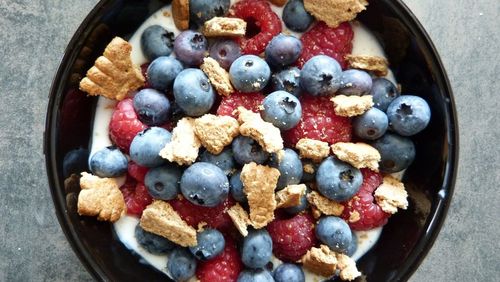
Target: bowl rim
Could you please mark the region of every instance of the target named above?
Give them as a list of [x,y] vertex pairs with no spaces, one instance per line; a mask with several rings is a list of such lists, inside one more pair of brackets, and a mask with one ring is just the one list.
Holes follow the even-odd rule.
[[[393,0],[388,3],[408,17],[401,19],[417,36],[421,37],[425,47],[429,50],[429,54],[437,69],[435,81],[440,81],[444,90],[442,94],[447,101],[444,113],[447,130],[446,138],[448,142],[447,156],[441,188],[438,193],[439,198],[435,207],[430,213],[426,225],[423,229],[423,236],[417,241],[410,254],[406,259],[394,281],[407,281],[417,269],[433,245],[445,221],[454,191],[458,167],[459,151],[459,138],[457,114],[451,85],[446,71],[436,48],[427,32],[414,14],[402,0]],[[62,80],[69,67],[66,63],[73,55],[73,50],[79,45],[78,41],[89,24],[103,8],[114,0],[100,0],[88,14],[78,27],[64,50],[64,55],[60,61],[56,74],[53,78],[49,94],[46,114],[43,147],[46,169],[51,196],[55,209],[58,221],[73,251],[95,280],[107,280],[106,272],[99,266],[86,249],[69,223],[69,219],[64,204],[60,199],[64,198],[64,189],[57,180],[56,157],[55,153],[56,137],[55,131],[57,116],[57,106],[61,101],[61,95],[56,95],[62,92],[64,83]]]

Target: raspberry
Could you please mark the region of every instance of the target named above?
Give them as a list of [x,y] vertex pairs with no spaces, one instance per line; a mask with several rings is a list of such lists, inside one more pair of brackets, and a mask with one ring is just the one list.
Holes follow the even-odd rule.
[[327,55],[337,60],[344,70],[347,66],[344,57],[352,52],[352,41],[354,33],[349,23],[346,22],[341,24],[336,28],[330,28],[323,22],[319,22],[308,31],[302,35],[301,40],[303,45],[303,49],[301,55],[298,60],[297,63],[300,69],[311,57],[322,54]]
[[131,143],[136,134],[148,127],[142,123],[138,118],[134,110],[133,105],[133,100],[130,98],[126,98],[118,103],[112,115],[111,120],[109,126],[109,134],[111,139],[115,145],[126,152],[128,152]]
[[226,97],[223,97],[218,109],[217,110],[217,115],[221,115],[230,116],[237,118],[235,111],[239,106],[242,106],[249,110],[251,110],[254,112],[259,112],[259,108],[263,101],[265,97],[259,92],[253,93],[244,93],[236,92],[231,95]]
[[226,236],[225,239],[225,247],[222,253],[218,256],[208,261],[203,261],[199,262],[197,267],[196,274],[197,278],[202,282],[213,282],[211,281],[230,282],[237,281],[238,276],[243,267],[237,247],[233,240]]
[[[243,19],[248,23],[247,30],[247,35],[237,39],[243,54],[251,54],[258,55],[263,52],[272,38],[280,33],[282,29],[281,21],[278,15],[272,11],[268,1],[258,0],[248,0],[244,1],[241,1],[235,4],[232,8],[234,16]],[[259,32],[256,35],[248,34],[255,30]]]
[[[373,193],[378,186],[382,183],[382,175],[368,169],[361,169],[363,177],[363,182],[357,194],[352,199],[347,202],[343,203],[345,208],[341,217],[346,220],[352,230],[367,230],[384,225],[386,224],[390,215],[382,210],[374,201]],[[349,221],[352,212],[358,212],[360,218],[358,221],[352,222]]]
[[144,209],[151,203],[153,199],[146,188],[143,183],[137,182],[133,179],[128,177],[127,181],[124,185],[120,187],[120,189],[124,197],[125,202],[127,207],[127,213],[133,215],[141,216]]
[[145,82],[143,87],[141,87],[141,89],[148,88],[152,88],[149,82],[147,75],[147,70],[150,64],[151,63],[145,63],[140,66],[141,70],[141,72],[144,78],[145,78]]
[[309,249],[315,245],[316,239],[314,232],[314,220],[310,214],[299,214],[289,219],[281,219],[277,218],[270,223],[267,227],[267,229],[273,241],[273,252],[275,256],[282,260],[287,261],[294,262],[300,259]]
[[144,183],[145,176],[149,170],[149,168],[141,166],[132,161],[130,161],[128,165],[128,174],[132,177],[137,181],[143,183]]
[[329,97],[316,97],[306,94],[301,96],[302,116],[298,124],[290,130],[284,132],[283,137],[288,146],[295,147],[295,144],[302,138],[308,138],[323,141],[332,144],[338,142],[348,142],[351,140],[352,130],[351,122],[349,118],[338,116],[334,113],[334,105],[329,99]]

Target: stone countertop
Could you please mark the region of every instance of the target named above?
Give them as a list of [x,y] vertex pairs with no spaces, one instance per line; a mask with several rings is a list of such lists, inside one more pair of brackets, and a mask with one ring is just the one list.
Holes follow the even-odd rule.
[[[50,85],[66,45],[82,20],[98,0],[32,0],[0,0],[0,98],[0,209],[0,281],[86,281],[92,279],[74,254],[66,240],[56,218],[46,179],[42,140],[44,121]],[[500,140],[499,88],[500,58],[498,47],[500,43],[500,0],[469,1],[465,0],[448,1],[442,0],[405,0],[432,38],[447,70],[454,91],[460,129],[460,162],[454,197],[444,226],[428,256],[410,281],[494,281],[500,277],[499,233],[500,197],[497,187],[500,182],[500,151],[495,144]]]

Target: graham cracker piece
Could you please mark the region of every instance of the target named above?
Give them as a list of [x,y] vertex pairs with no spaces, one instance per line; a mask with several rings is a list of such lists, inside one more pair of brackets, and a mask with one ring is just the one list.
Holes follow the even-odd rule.
[[247,23],[242,19],[238,18],[220,17],[214,17],[204,23],[204,26],[202,32],[206,37],[216,37],[223,36],[234,37],[232,36],[240,37],[245,35]]
[[248,230],[247,228],[249,224],[250,226],[250,219],[248,214],[245,209],[241,207],[241,205],[237,203],[229,209],[228,208],[227,212],[235,226],[242,236],[246,237],[248,234]]
[[373,107],[373,97],[370,95],[359,96],[351,95],[353,96],[340,95],[336,95],[330,99],[334,104],[334,110],[337,115],[346,117],[350,117],[357,116],[362,114],[368,110]]
[[281,136],[280,130],[271,123],[264,121],[261,117],[259,113],[255,113],[246,109],[243,107],[238,107],[239,116],[238,119],[240,123],[240,134],[251,138],[257,141],[262,148],[267,152],[272,153],[277,153],[283,149],[283,140]]
[[321,245],[320,248],[313,247],[302,257],[301,261],[304,268],[316,274],[326,277],[331,277],[336,273],[336,269],[338,261],[335,252],[325,245]]
[[350,68],[360,69],[371,72],[378,76],[386,76],[388,73],[388,67],[389,63],[385,58],[377,56],[365,55],[351,55],[344,56],[347,61]]
[[172,3],[172,14],[174,21],[174,23],[179,30],[185,30],[189,28],[190,13],[189,10],[189,0],[173,0]]
[[285,5],[286,4],[288,0],[269,0],[271,3],[275,5],[280,7]]
[[285,208],[299,206],[301,202],[301,198],[305,195],[307,188],[305,184],[298,184],[296,185],[289,185],[283,189],[277,192],[276,195],[277,208]]
[[383,211],[393,214],[396,213],[398,208],[406,209],[408,205],[408,201],[407,199],[408,195],[405,189],[404,184],[397,179],[389,175],[383,177],[383,183],[376,189],[374,194],[377,204],[381,207]]
[[250,219],[252,226],[258,229],[265,226],[274,219],[274,211],[276,208],[276,202],[274,194],[274,191],[276,187],[280,173],[278,169],[267,166],[261,165],[260,166],[253,162],[244,165],[241,172],[240,178],[243,184],[243,190],[247,197],[250,210]]
[[159,200],[155,200],[153,203],[147,206],[142,215],[140,221],[140,226],[147,231],[166,238],[175,243],[183,247],[196,246],[197,244],[196,230],[185,222],[173,208],[169,203]]
[[340,216],[344,210],[344,206],[341,204],[325,197],[315,191],[310,191],[312,192],[308,193],[307,198],[308,202],[323,214],[328,215]]
[[315,172],[315,168],[313,164],[309,163],[305,163],[304,165],[303,163],[303,171],[309,174],[313,174]]
[[216,89],[217,93],[223,96],[227,96],[231,95],[235,91],[230,81],[229,74],[224,68],[222,68],[216,60],[210,57],[203,58],[203,63],[199,68],[206,74],[210,81],[213,87]]
[[196,119],[194,123],[194,132],[204,147],[211,153],[216,155],[222,152],[225,146],[229,145],[239,133],[239,124],[237,120],[229,116],[218,116],[210,114],[206,114],[201,117]]
[[97,216],[97,220],[104,221],[116,222],[126,211],[126,205],[116,179],[114,178],[101,178],[85,172],[82,172],[80,180],[80,184],[81,190],[78,196],[77,209],[79,215],[92,216]]
[[304,6],[307,11],[320,21],[324,21],[330,28],[335,28],[344,22],[350,21],[356,18],[357,14],[366,9],[367,4],[368,6],[368,1],[364,0],[304,0]]
[[355,222],[359,221],[360,219],[360,213],[358,211],[354,210],[349,212],[349,217],[347,221],[352,223]]
[[180,165],[189,165],[193,163],[198,156],[199,150],[201,146],[201,142],[195,134],[195,119],[189,117],[185,117],[179,120],[172,132],[172,137],[170,142],[166,144],[164,148],[159,153],[161,157],[166,159],[171,162],[175,162]]
[[356,262],[350,257],[344,254],[340,253],[336,253],[337,261],[337,267],[340,271],[340,278],[345,281],[351,281],[355,279],[360,276],[361,276],[361,272],[359,272],[356,266]]
[[368,168],[374,171],[378,171],[378,164],[381,158],[380,153],[373,147],[365,143],[359,142],[355,143],[345,142],[339,142],[331,145],[332,152],[336,155],[338,159],[348,163],[354,167],[359,169],[362,168]]
[[103,55],[97,58],[93,67],[88,70],[86,76],[80,81],[79,88],[85,92],[92,96],[100,95],[110,99],[122,100],[132,91],[134,91],[144,85],[145,79],[141,72],[140,68],[132,63],[131,56],[132,46],[126,41],[119,37],[115,37],[107,46],[104,51]]
[[297,142],[296,147],[299,151],[300,158],[307,158],[312,160],[315,162],[320,162],[329,155],[330,149],[328,143],[322,141],[306,138],[302,138]]

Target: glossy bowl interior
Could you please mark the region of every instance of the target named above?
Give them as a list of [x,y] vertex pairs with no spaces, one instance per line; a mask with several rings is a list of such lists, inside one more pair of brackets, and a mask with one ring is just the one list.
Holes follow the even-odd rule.
[[[371,29],[382,43],[390,61],[391,66],[404,93],[411,93],[424,97],[431,105],[432,117],[429,127],[413,138],[417,148],[417,158],[405,174],[404,181],[408,189],[410,205],[408,210],[399,212],[391,218],[385,227],[377,245],[358,262],[359,269],[372,281],[407,280],[416,269],[432,245],[442,225],[452,195],[457,166],[458,152],[458,137],[456,117],[451,89],[438,55],[427,34],[407,7],[400,0],[379,0],[370,2],[369,9],[360,15],[359,19]],[[78,91],[78,83],[113,36],[129,37],[144,20],[161,6],[161,2],[129,0],[102,0],[89,14],[70,41],[52,86],[47,114],[44,149],[51,192],[59,221],[72,247],[86,268],[96,279],[118,281],[138,280],[147,281],[165,280],[165,276],[151,267],[140,262],[140,258],[125,248],[116,237],[110,224],[97,221],[93,218],[77,216],[76,203],[79,187],[77,178],[68,175],[79,170],[74,167],[66,167],[63,160],[67,154],[77,148],[85,148],[75,153],[85,164],[85,150],[89,145],[93,115],[96,98],[87,96]]]

